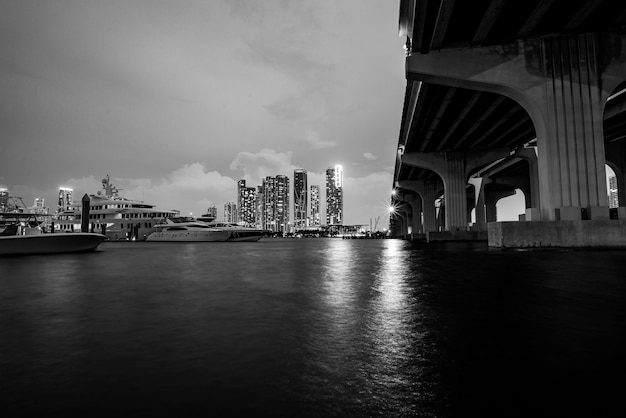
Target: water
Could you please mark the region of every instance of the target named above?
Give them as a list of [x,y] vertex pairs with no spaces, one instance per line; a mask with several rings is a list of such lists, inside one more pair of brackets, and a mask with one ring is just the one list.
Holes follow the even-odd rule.
[[626,251],[489,251],[484,244],[423,245],[397,240],[309,239],[265,239],[257,243],[104,243],[92,254],[0,258],[0,394],[4,416],[56,414],[98,416],[150,414],[235,416],[418,416],[422,417],[473,416],[625,416],[626,362]]

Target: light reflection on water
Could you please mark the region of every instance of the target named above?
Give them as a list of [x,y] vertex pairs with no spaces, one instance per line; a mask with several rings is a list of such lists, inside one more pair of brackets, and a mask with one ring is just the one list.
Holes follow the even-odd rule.
[[592,385],[602,388],[603,417],[613,405],[611,396],[625,389],[620,379],[626,372],[624,326],[626,319],[626,259],[621,252],[495,252],[476,245],[421,246],[398,240],[271,239],[253,243],[105,243],[93,254],[0,258],[0,387],[10,412],[30,414],[66,413],[94,414],[93,404],[105,415],[124,413],[178,413],[194,411],[284,416],[467,416],[469,411],[492,416],[534,416],[540,400],[552,412],[566,409],[570,393],[593,400]]

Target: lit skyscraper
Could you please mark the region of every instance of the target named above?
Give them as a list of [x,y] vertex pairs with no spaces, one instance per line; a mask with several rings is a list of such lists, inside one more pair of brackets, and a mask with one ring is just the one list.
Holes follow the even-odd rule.
[[236,223],[237,221],[237,207],[236,203],[232,202],[227,202],[224,207],[224,220],[225,222]]
[[264,213],[264,190],[262,185],[257,186],[257,191],[255,199],[256,219],[256,227],[260,229],[265,229],[264,222],[265,217]]
[[60,213],[64,211],[68,211],[72,210],[73,202],[73,189],[66,187],[61,186],[59,189],[58,202],[58,212]]
[[328,168],[326,171],[326,225],[339,225],[343,224],[343,170],[341,165],[337,165],[333,168]]
[[289,177],[282,175],[278,175],[275,177],[266,176],[262,183],[263,195],[263,219],[262,228],[277,232],[288,232],[289,226]]
[[256,189],[253,187],[246,187],[246,184],[245,180],[238,180],[237,207],[238,211],[237,222],[246,225],[255,225],[255,201]]
[[311,210],[310,215],[309,226],[314,227],[318,227],[321,225],[320,210],[320,204],[321,200],[320,193],[320,185],[311,185],[310,190],[310,204]]
[[294,227],[303,229],[307,227],[307,217],[308,201],[307,188],[308,190],[307,181],[307,171],[303,169],[294,169]]
[[9,193],[8,189],[4,187],[0,187],[0,211],[3,212],[8,209],[9,197]]

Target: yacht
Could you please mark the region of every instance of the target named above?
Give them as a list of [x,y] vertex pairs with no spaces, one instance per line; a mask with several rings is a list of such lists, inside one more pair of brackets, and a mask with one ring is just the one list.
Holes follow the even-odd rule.
[[[174,210],[165,210],[157,209],[155,205],[140,201],[127,199],[119,195],[119,190],[112,184],[108,174],[102,181],[102,190],[90,196],[89,224],[91,232],[100,232],[110,240],[145,240],[148,235],[156,230],[155,225],[168,218],[178,216],[179,212]],[[80,231],[81,225],[82,201],[73,203],[71,210],[60,212],[53,221],[55,232],[69,232]]]
[[34,214],[26,213],[10,213],[2,212],[0,218],[0,256],[13,255],[24,255],[70,253],[94,251],[102,242],[106,240],[106,236],[96,233],[45,233],[40,226],[42,222]]
[[228,241],[232,232],[209,226],[207,223],[198,221],[190,217],[172,217],[165,219],[162,223],[154,225],[156,230],[146,237],[146,241],[159,241],[174,242],[178,241],[187,242],[191,241],[198,242],[219,242]]
[[230,232],[230,235],[227,241],[234,242],[258,242],[268,231],[251,227],[243,226],[235,223],[215,221],[205,222],[210,227]]

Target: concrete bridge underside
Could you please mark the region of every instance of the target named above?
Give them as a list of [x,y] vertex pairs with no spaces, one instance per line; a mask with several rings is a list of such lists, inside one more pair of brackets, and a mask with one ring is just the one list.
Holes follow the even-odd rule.
[[[624,178],[626,171],[626,111],[626,94],[618,95],[626,86],[626,4],[617,5],[610,1],[543,1],[507,2],[503,0],[460,2],[441,0],[401,0],[400,5],[400,35],[406,37],[406,90],[393,184],[398,201],[402,201],[402,222],[394,222],[392,231],[402,236],[409,230],[422,232],[480,230],[489,232],[489,246],[626,246],[626,189]],[[525,222],[495,222],[494,211],[496,201],[517,189],[522,190],[526,199]],[[620,200],[619,219],[610,220],[605,164],[610,165],[617,175]],[[445,221],[438,225],[436,212],[445,214]],[[469,216],[473,208],[476,222],[470,227]],[[436,199],[445,203],[435,210]]]

